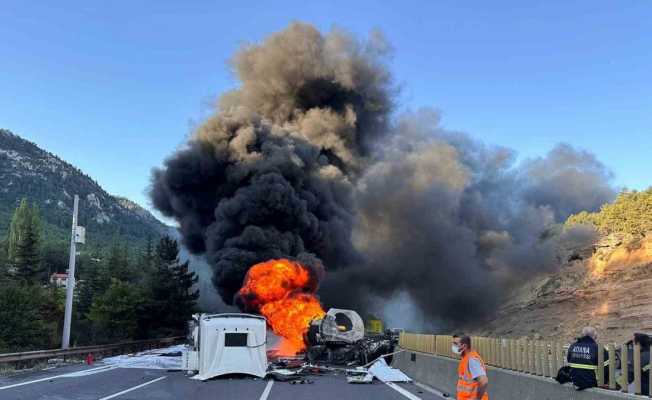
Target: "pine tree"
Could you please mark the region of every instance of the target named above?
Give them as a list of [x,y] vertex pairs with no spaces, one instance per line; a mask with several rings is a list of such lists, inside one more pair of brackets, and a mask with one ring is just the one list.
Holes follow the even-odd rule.
[[36,206],[30,208],[26,199],[23,199],[14,213],[10,227],[7,246],[8,260],[13,267],[19,279],[29,283],[36,283],[44,280],[45,276],[40,254],[41,236],[41,230],[42,230],[39,211]]
[[48,327],[41,314],[42,302],[41,287],[21,285],[15,283],[0,284],[0,327],[0,352],[14,352],[48,347]]
[[115,340],[133,338],[137,332],[138,326],[138,319],[144,299],[139,288],[113,278],[111,284],[106,292],[94,300],[88,315],[90,319],[101,332],[103,337],[110,340]]
[[196,311],[196,302],[199,295],[197,290],[193,290],[193,286],[197,281],[197,277],[193,272],[189,272],[189,262],[181,263],[179,259],[179,247],[177,242],[169,237],[162,237],[156,247],[156,264],[155,271],[148,279],[148,289],[146,318],[142,322],[142,330],[150,335],[178,333],[183,330],[192,313]]
[[154,271],[154,267],[156,255],[155,255],[152,237],[148,235],[145,245],[141,252],[140,258],[138,262],[139,268],[143,278],[150,276]]
[[19,242],[27,224],[29,224],[30,214],[29,206],[27,201],[24,197],[12,215],[9,230],[7,237],[7,253],[9,262],[13,262],[15,259],[18,243]]
[[131,282],[134,278],[134,274],[129,265],[128,249],[126,244],[121,243],[117,235],[116,235],[112,241],[112,245],[109,251],[107,262],[108,271],[111,277],[125,282]]
[[197,301],[199,297],[199,290],[193,289],[198,280],[197,275],[193,272],[189,271],[189,262],[181,263],[176,261],[172,268],[172,272],[174,277],[175,287],[171,301],[173,311],[172,315],[176,317],[172,322],[173,327],[179,329],[183,329],[193,313],[196,312]]
[[7,248],[7,244],[6,240],[2,240],[4,241],[0,241],[0,284],[5,283],[10,279],[8,267]]

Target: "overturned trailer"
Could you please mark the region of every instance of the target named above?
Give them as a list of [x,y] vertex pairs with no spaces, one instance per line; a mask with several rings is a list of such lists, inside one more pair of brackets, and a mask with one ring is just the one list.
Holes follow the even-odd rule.
[[268,363],[266,352],[266,320],[263,316],[237,313],[230,313],[226,314],[200,314],[193,316],[190,328],[191,348],[182,354],[182,369],[196,373],[195,379],[205,380],[225,374],[246,374],[263,378],[266,374]]
[[308,346],[306,356],[310,362],[323,362],[341,365],[366,364],[382,355],[392,353],[394,346],[392,338],[385,335],[365,336],[365,325],[358,313],[352,310],[330,308],[323,318],[311,321],[304,339]]

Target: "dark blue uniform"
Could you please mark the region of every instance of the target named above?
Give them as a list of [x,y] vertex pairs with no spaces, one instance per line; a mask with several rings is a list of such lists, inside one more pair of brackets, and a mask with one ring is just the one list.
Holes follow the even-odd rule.
[[[597,386],[596,372],[598,367],[598,345],[590,336],[584,336],[571,345],[568,350],[567,360],[571,369],[570,373],[573,384],[580,390]],[[608,353],[604,350],[604,360],[608,360]],[[607,368],[605,368],[605,382],[608,377]]]

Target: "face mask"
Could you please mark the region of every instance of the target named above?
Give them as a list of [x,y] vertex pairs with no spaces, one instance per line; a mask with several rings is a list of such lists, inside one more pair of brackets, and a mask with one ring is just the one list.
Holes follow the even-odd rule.
[[451,350],[453,353],[458,355],[461,354],[461,351],[458,345],[453,344],[451,348]]

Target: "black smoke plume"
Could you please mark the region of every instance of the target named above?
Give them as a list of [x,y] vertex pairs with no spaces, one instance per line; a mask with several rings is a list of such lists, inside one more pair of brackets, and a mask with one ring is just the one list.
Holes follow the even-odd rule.
[[560,241],[574,240],[575,235],[559,230],[559,224],[572,212],[595,209],[614,196],[609,172],[593,155],[560,144],[544,157],[517,163],[515,153],[507,148],[487,146],[462,134],[441,129],[437,113],[428,110],[392,117],[393,87],[383,60],[388,47],[377,33],[364,43],[336,30],[324,36],[308,24],[294,24],[259,44],[244,47],[233,59],[234,70],[242,85],[221,97],[215,114],[197,130],[186,146],[166,161],[163,168],[154,171],[151,195],[156,209],[179,222],[184,244],[194,253],[203,253],[213,268],[213,281],[225,302],[231,305],[249,267],[270,258],[289,257],[306,263],[321,277],[325,265],[329,272],[319,291],[325,305],[381,312],[378,299],[407,298],[425,315],[450,326],[467,325],[486,316],[505,292],[531,275],[556,267],[555,251]]
[[389,76],[381,60],[386,47],[378,35],[366,42],[358,42],[342,32],[334,31],[324,36],[310,25],[294,24],[287,29],[270,37],[261,44],[244,47],[231,61],[241,83],[240,87],[221,96],[216,114],[200,127],[186,146],[166,161],[163,169],[154,170],[151,194],[154,206],[165,215],[178,220],[185,245],[194,253],[205,253],[214,270],[213,280],[225,302],[231,304],[250,266],[270,258],[291,257],[307,263],[321,276],[322,262],[331,267],[350,263],[355,257],[351,239],[351,228],[354,220],[352,190],[356,177],[363,171],[373,143],[386,131],[391,105]]

